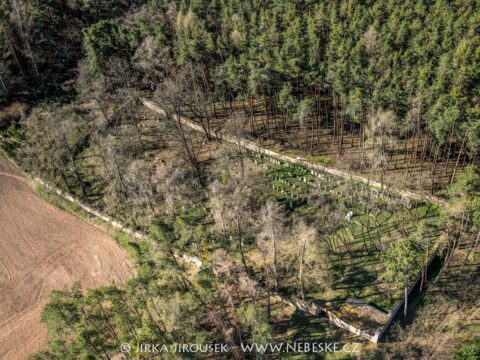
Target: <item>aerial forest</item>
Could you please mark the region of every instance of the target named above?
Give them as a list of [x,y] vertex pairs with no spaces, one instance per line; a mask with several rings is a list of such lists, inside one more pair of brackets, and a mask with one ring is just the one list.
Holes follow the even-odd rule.
[[[240,343],[331,337],[341,343],[352,340],[341,331],[329,329],[328,322],[288,308],[286,297],[315,303],[360,327],[381,327],[401,300],[400,319],[385,335],[392,343],[370,348],[362,342],[362,352],[344,359],[428,359],[446,353],[470,360],[480,353],[478,332],[471,323],[479,316],[480,213],[480,2],[435,0],[327,0],[0,0],[0,151],[17,162],[23,170],[134,230],[139,237],[101,225],[135,259],[136,275],[128,282],[83,292],[80,284],[53,292],[41,318],[48,330],[48,348],[32,359],[115,359],[121,343],[227,343],[233,351],[222,358],[278,358],[262,350],[242,354]],[[91,215],[40,185],[37,195],[91,222]],[[360,303],[376,314],[375,320],[348,312]],[[419,287],[420,298],[409,306],[408,288]],[[290,157],[294,163],[267,154],[267,150]],[[249,150],[242,141],[256,144],[262,151]],[[336,170],[322,173],[314,165]],[[150,358],[140,353],[128,358]],[[173,355],[164,358],[197,358]]]
[[452,182],[458,169],[475,162],[479,146],[478,101],[479,61],[478,7],[473,1],[365,2],[346,1],[318,3],[310,1],[101,1],[12,1],[2,4],[0,20],[1,53],[0,80],[2,101],[7,102],[28,98],[43,102],[95,98],[104,101],[138,95],[124,94],[125,90],[150,93],[162,87],[162,83],[172,80],[195,97],[182,108],[207,127],[212,123],[221,126],[232,112],[242,111],[248,119],[245,127],[251,137],[317,156],[327,149],[355,171],[371,171],[383,175],[392,167],[404,169],[416,181],[410,186],[426,191],[442,193],[442,187]]

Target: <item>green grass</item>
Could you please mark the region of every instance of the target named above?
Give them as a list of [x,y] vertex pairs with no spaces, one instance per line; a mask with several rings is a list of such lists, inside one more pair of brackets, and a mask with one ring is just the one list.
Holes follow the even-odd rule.
[[74,203],[57,194],[54,192],[50,191],[43,185],[40,184],[36,186],[35,191],[39,197],[63,211],[65,211],[93,225],[110,236],[122,246],[134,260],[141,260],[143,254],[146,250],[146,244],[137,240],[129,234],[115,228],[103,220],[96,218]]
[[[337,275],[340,271],[340,252],[344,257],[344,276],[337,278],[333,286],[333,290],[327,293],[320,292],[309,295],[315,299],[335,302],[342,301],[349,297],[356,298],[387,313],[391,308],[402,296],[402,287],[393,287],[391,301],[386,296],[386,290],[381,277],[382,267],[379,256],[381,251],[378,245],[380,241],[385,245],[402,237],[395,229],[395,222],[399,221],[398,214],[391,214],[383,210],[378,215],[379,223],[377,227],[364,228],[363,235],[360,224],[367,224],[367,216],[363,215],[352,218],[357,223],[343,233],[351,238],[351,252],[337,240],[337,254],[333,255],[334,270]],[[418,219],[426,219],[435,220],[436,209],[426,204],[412,210],[412,215]],[[415,231],[414,217],[407,226],[409,231]],[[432,239],[429,249],[433,250],[434,239]],[[344,231],[341,228],[338,232]]]
[[279,151],[282,153],[289,156],[293,157],[297,157],[297,156],[302,158],[309,162],[316,163],[328,166],[332,164],[332,160],[327,157],[322,155],[309,155],[304,153],[306,152],[301,150],[295,149],[292,149],[284,151]]
[[[345,344],[357,343],[359,350],[362,345],[359,338],[352,335],[345,331],[332,326],[325,317],[317,316],[311,316],[295,311],[290,320],[290,325],[287,334],[286,342],[292,344],[293,342],[302,343],[327,343],[331,344],[336,342],[338,350],[342,349]],[[353,359],[354,355],[339,351],[339,352],[313,353],[307,353],[291,352],[279,354],[281,359],[323,359],[330,360]]]
[[89,220],[90,215],[86,212],[74,203],[69,201],[61,196],[55,193],[50,191],[43,185],[40,184],[36,186],[35,191],[40,198],[60,209],[66,211],[75,215],[85,220]]
[[328,157],[320,155],[317,155],[313,156],[306,156],[305,159],[310,162],[317,163],[328,166],[332,164],[332,161]]
[[[345,225],[341,226],[332,234],[322,236],[328,240],[332,247],[333,253],[330,258],[335,279],[331,291],[311,290],[308,296],[313,299],[330,302],[334,307],[350,297],[356,298],[387,313],[402,296],[402,287],[392,288],[391,299],[387,296],[387,287],[381,277],[383,269],[380,260],[381,247],[402,238],[397,225],[405,221],[404,229],[409,233],[415,233],[418,221],[426,220],[429,226],[433,227],[438,216],[438,206],[412,202],[412,207],[409,212],[403,209],[403,216],[400,207],[387,206],[387,200],[379,201],[379,208],[367,210],[365,204],[361,201],[348,199],[352,192],[360,192],[362,196],[367,196],[361,192],[368,189],[365,184],[353,183],[345,184],[345,179],[338,179],[325,174],[323,178],[313,175],[309,169],[303,166],[268,163],[267,175],[271,181],[270,194],[297,215],[313,220],[317,209],[308,205],[307,199],[312,196],[330,196],[330,206],[345,214],[349,211],[353,211],[351,222],[344,220]],[[295,289],[283,289],[290,293],[295,293]],[[432,238],[431,244],[432,248],[436,240]],[[341,239],[349,239],[344,244]],[[340,274],[343,267],[343,275]]]

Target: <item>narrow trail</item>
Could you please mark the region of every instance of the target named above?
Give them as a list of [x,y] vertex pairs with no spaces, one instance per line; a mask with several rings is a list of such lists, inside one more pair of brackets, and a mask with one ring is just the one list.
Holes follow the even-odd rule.
[[[351,174],[343,171],[307,161],[299,157],[293,157],[281,154],[265,148],[252,141],[227,135],[220,135],[216,133],[210,133],[211,137],[237,145],[247,150],[266,155],[279,160],[292,164],[301,165],[313,170],[321,171],[339,177],[360,182],[377,189],[382,189],[382,184],[378,182],[359,175]],[[430,195],[420,194],[407,190],[397,188],[384,184],[383,189],[399,195],[407,199],[425,201],[442,206],[446,206],[446,201],[438,197]],[[145,107],[158,114],[165,116],[166,112],[160,107],[152,101],[142,98],[140,99]],[[183,124],[196,131],[204,132],[204,129],[183,116],[177,117]]]
[[4,172],[0,172],[0,176],[5,176],[13,178],[20,180],[24,182],[26,180],[20,176],[9,174]]

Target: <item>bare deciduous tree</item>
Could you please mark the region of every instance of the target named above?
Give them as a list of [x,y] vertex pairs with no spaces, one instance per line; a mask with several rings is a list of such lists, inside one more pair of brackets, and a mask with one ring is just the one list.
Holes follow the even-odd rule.
[[173,221],[173,220],[177,214],[177,207],[185,206],[190,200],[190,196],[194,190],[189,173],[186,169],[170,164],[159,163],[156,167],[156,171],[153,177],[153,183],[156,192],[159,197],[158,201],[163,204],[165,211],[163,215],[166,220]]
[[184,162],[184,164],[191,166],[195,173],[198,181],[203,188],[204,184],[203,171],[200,158],[200,152],[202,147],[202,143],[196,134],[184,124],[180,116],[182,107],[185,106],[185,95],[182,88],[176,80],[165,80],[155,93],[155,99],[165,112],[165,116],[161,119],[165,122],[165,128],[170,138],[176,145],[177,150],[180,157]]
[[284,238],[285,232],[285,223],[286,221],[284,211],[280,204],[270,200],[261,208],[258,223],[259,232],[257,236],[258,246],[263,250],[270,254],[272,262],[274,287],[277,292],[278,288],[278,243]]

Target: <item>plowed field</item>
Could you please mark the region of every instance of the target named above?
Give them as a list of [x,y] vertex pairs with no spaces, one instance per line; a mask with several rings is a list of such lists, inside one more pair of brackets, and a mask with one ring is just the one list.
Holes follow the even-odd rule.
[[4,160],[0,158],[0,359],[24,359],[30,354],[42,349],[46,341],[46,329],[40,322],[41,311],[53,289],[60,289],[79,280],[84,289],[114,283],[122,283],[131,275],[131,262],[126,252],[109,236],[85,222],[68,213],[62,211],[40,199],[12,166]]

